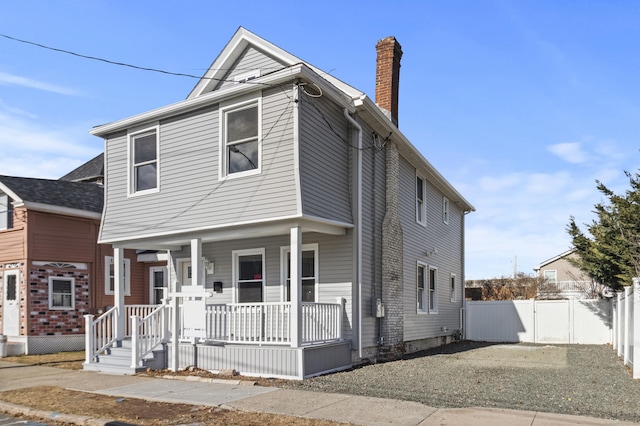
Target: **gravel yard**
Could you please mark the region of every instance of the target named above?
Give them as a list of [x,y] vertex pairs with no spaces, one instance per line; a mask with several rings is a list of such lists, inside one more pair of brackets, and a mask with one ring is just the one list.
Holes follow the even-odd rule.
[[633,380],[630,373],[610,346],[580,345],[491,344],[474,342],[461,342],[430,350],[404,360],[370,365],[343,372],[297,382],[287,382],[286,387],[317,391],[343,393],[415,401],[434,407],[467,407],[474,406],[506,408],[589,416],[640,422],[640,382]]

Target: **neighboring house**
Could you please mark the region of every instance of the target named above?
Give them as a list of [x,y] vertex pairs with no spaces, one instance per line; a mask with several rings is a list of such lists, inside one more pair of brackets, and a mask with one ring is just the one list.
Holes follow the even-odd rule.
[[602,288],[569,260],[578,256],[575,249],[571,249],[566,252],[544,261],[533,269],[539,276],[544,279],[549,288],[557,290],[556,297],[573,298],[597,298],[602,292]]
[[[95,339],[88,343],[85,368],[108,371],[115,353],[125,353],[130,360],[121,371],[134,371],[148,365],[177,369],[193,366],[210,370],[234,369],[244,374],[298,379],[347,368],[361,362],[395,358],[407,353],[450,342],[460,335],[463,302],[465,213],[475,210],[398,130],[398,88],[401,48],[392,36],[378,42],[376,105],[367,95],[240,27],[184,101],[94,128],[90,132],[105,139],[106,204],[98,241],[114,246],[114,258],[120,259],[127,248],[169,252],[169,299],[167,304],[129,319],[123,294],[124,284],[116,273],[114,310],[87,322]],[[113,333],[106,335],[97,332],[113,325]],[[153,365],[145,362],[157,348]]]
[[103,184],[104,178],[104,154],[100,152],[100,154],[62,177],[59,179],[61,180],[77,182],[92,182],[98,184]]
[[[75,178],[80,182],[0,176],[0,334],[7,335],[9,354],[35,354],[84,349],[85,341],[84,314],[100,313],[113,305],[113,278],[110,274],[113,251],[110,245],[98,245],[97,240],[104,198],[103,186],[84,181],[97,181],[102,178],[94,173],[82,176],[76,169]],[[131,267],[126,270],[127,283],[134,279],[139,282],[148,277],[148,266],[137,261],[136,251],[127,251],[124,262]],[[138,285],[126,297],[130,305],[150,303],[150,290]],[[158,266],[164,263],[150,265]]]

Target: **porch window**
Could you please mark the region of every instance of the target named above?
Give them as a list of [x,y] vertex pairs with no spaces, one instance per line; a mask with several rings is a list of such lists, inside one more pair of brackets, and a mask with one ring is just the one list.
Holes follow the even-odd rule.
[[149,271],[150,273],[151,298],[150,303],[156,305],[161,304],[163,299],[167,297],[166,290],[167,292],[167,276],[165,267],[151,267]]
[[[114,262],[114,258],[111,256],[105,256],[105,295],[113,295],[115,286]],[[124,281],[125,295],[130,296],[130,259],[126,258],[123,261],[123,277]]]
[[131,169],[130,173],[131,179],[131,186],[130,193],[134,194],[139,193],[157,190],[158,186],[158,132],[156,128],[141,132],[130,136],[130,147]]
[[237,291],[237,303],[259,303],[263,302],[263,288],[265,280],[264,267],[264,248],[259,250],[237,251],[232,253],[235,259],[233,275]]
[[250,101],[221,108],[221,140],[223,145],[221,151],[222,155],[221,162],[220,177],[235,175],[238,176],[260,171],[261,163],[260,143],[261,125],[260,109],[261,105],[260,99]]
[[8,196],[9,195],[4,194],[0,194],[0,230],[4,230],[12,228],[12,222],[13,214],[11,201]]
[[423,313],[427,312],[427,305],[428,303],[427,299],[426,286],[426,275],[427,265],[418,262],[417,267],[417,311]]
[[49,309],[74,309],[75,304],[74,289],[74,278],[66,277],[49,277]]
[[[301,272],[302,280],[302,302],[316,302],[316,284],[318,280],[318,274],[317,270],[318,264],[317,260],[318,256],[318,248],[317,244],[302,245],[302,268]],[[291,275],[291,256],[289,247],[283,247],[282,250],[284,263],[282,276],[286,277],[284,285],[284,301],[291,301],[291,285],[290,281]]]
[[424,179],[419,176],[416,176],[416,214],[416,222],[422,225],[426,226],[426,203],[425,201],[426,197],[426,187]]

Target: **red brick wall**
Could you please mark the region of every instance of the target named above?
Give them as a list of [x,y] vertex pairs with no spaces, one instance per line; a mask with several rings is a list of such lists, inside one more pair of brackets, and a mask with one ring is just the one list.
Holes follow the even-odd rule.
[[[28,287],[29,297],[29,335],[34,336],[84,334],[84,319],[83,315],[89,313],[90,300],[89,295],[89,271],[68,269],[58,269],[50,267],[34,267],[30,270]],[[75,279],[74,287],[75,295],[75,310],[49,310],[49,276],[60,277],[70,277]]]

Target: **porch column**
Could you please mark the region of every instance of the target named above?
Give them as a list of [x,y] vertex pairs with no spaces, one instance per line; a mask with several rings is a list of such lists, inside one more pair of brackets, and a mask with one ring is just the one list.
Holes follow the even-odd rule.
[[302,247],[302,232],[300,226],[291,228],[290,235],[290,293],[292,306],[291,309],[291,347],[300,347],[302,340],[302,304],[301,297],[302,291],[301,287],[302,281],[301,277],[302,263],[301,259]]
[[115,337],[117,342],[125,338],[126,330],[126,318],[124,278],[124,249],[114,247],[114,254],[113,258],[114,266],[114,305],[117,309]]
[[180,319],[178,310],[179,308],[178,298],[176,295],[177,291],[177,273],[172,252],[168,249],[168,260],[167,264],[169,283],[168,281],[171,312],[170,326],[171,340],[171,361],[169,367],[170,371],[178,371],[179,367],[179,335]]
[[191,285],[198,286],[204,286],[204,282],[201,281],[203,264],[202,266],[202,243],[201,239],[191,239],[191,268],[192,274],[191,281]]

